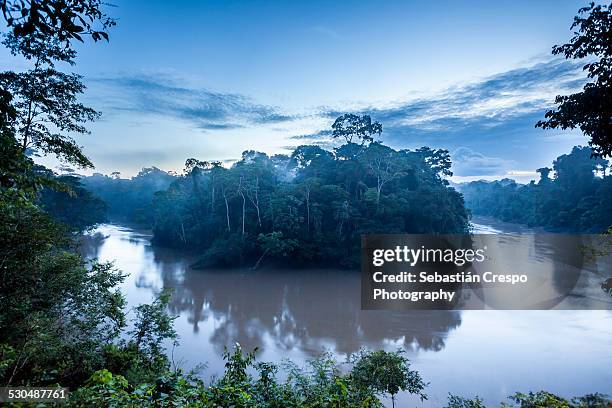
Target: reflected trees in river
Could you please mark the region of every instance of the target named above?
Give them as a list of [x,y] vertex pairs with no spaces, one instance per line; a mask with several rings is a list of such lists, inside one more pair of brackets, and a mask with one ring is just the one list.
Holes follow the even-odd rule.
[[420,349],[439,351],[444,347],[447,334],[461,324],[461,313],[457,311],[414,311],[410,312],[362,311],[360,305],[360,277],[358,273],[352,272],[317,270],[264,271],[239,270],[207,271],[191,270],[184,261],[176,261],[171,251],[155,251],[155,259],[162,277],[163,287],[173,287],[174,293],[170,306],[172,313],[187,317],[195,332],[202,332],[203,322],[211,323],[210,341],[221,351],[225,345],[239,342],[247,349],[264,348],[271,342],[284,351],[299,348],[313,355],[320,353],[322,348],[332,348],[339,353],[347,354],[355,352],[364,346],[373,349],[399,346],[415,350]]

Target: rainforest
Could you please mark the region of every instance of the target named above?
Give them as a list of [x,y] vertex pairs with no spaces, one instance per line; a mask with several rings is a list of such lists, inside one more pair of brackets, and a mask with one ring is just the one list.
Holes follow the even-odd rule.
[[[434,407],[611,408],[612,265],[612,118],[612,5],[574,0],[506,3],[406,2],[151,1],[55,0],[0,0],[0,403],[10,406],[312,408]],[[360,302],[362,237],[372,234],[456,234],[467,241],[479,234],[497,234],[493,248],[450,254],[457,264],[494,255],[500,278],[520,286],[522,270],[540,277],[553,298],[568,283],[562,266],[572,262],[554,250],[558,234],[570,234],[584,245],[567,300],[573,308],[541,307],[536,310],[365,310]],[[43,389],[66,390],[47,402],[33,398]],[[421,297],[425,292],[406,292],[379,295]],[[470,274],[440,278],[471,282]],[[432,293],[452,300],[454,292]]]

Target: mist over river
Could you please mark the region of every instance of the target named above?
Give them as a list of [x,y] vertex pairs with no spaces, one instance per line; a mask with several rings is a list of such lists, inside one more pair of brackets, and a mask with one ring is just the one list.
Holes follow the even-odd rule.
[[[358,272],[330,270],[231,270],[209,271],[193,270],[189,266],[195,260],[180,252],[150,245],[151,232],[105,223],[83,239],[82,250],[87,257],[114,262],[127,276],[122,288],[130,306],[151,301],[155,293],[168,286],[174,290],[170,313],[179,317],[174,321],[180,344],[173,352],[173,360],[187,370],[202,362],[208,365],[200,374],[205,380],[223,371],[221,355],[224,347],[239,342],[247,351],[257,347],[259,360],[280,362],[287,357],[300,364],[328,349],[341,361],[361,347],[392,350],[405,347],[413,365],[430,384],[426,391],[430,399],[423,404],[401,393],[398,406],[444,406],[449,392],[465,396],[480,395],[487,404],[496,405],[507,396],[517,391],[535,391],[543,389],[569,397],[596,392],[612,394],[612,312],[604,310],[592,311],[399,311],[360,311],[360,276]],[[475,217],[473,226],[476,233],[530,232],[523,227]]]

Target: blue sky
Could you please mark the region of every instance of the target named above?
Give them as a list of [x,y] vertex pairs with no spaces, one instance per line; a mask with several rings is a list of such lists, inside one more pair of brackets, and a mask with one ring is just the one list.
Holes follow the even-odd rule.
[[[88,89],[84,101],[102,112],[104,117],[90,127],[93,134],[77,138],[101,172],[120,171],[126,176],[135,174],[141,167],[153,165],[169,170],[180,170],[186,158],[232,160],[244,150],[252,149],[281,154],[291,147],[310,141],[331,147],[326,130],[339,112],[369,113],[384,126],[383,141],[397,148],[413,148],[427,145],[452,151],[456,180],[510,177],[525,181],[534,175],[533,170],[547,164],[576,144],[586,144],[586,139],[577,132],[543,131],[533,127],[557,94],[578,90],[582,84],[581,65],[550,56],[551,46],[569,40],[571,19],[584,3],[575,1],[333,1],[273,2],[253,1],[202,1],[112,0],[116,6],[107,10],[118,19],[109,43],[81,46],[76,71],[84,75]],[[0,63],[16,70],[27,66],[1,51]]]

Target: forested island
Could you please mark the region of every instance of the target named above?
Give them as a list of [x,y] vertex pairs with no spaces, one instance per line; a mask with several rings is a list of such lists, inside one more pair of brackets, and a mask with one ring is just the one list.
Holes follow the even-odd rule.
[[146,169],[130,181],[97,175],[82,179],[84,186],[93,194],[103,198],[118,215],[131,215],[131,221],[144,220],[153,230],[155,244],[200,251],[202,255],[201,266],[217,266],[256,265],[265,258],[269,260],[291,257],[293,264],[312,265],[356,266],[359,262],[360,236],[367,233],[466,233],[469,229],[469,216],[460,194],[448,185],[451,163],[449,152],[425,147],[415,150],[395,150],[373,139],[382,132],[382,126],[369,117],[347,114],[338,118],[333,125],[333,135],[346,142],[331,152],[313,144],[299,146],[289,155],[270,156],[258,151],[244,151],[241,159],[228,168],[222,166],[220,162],[207,162],[194,159],[187,160],[183,175],[173,178],[157,169]]
[[[416,400],[425,400],[430,380],[413,369],[404,351],[360,350],[342,363],[325,353],[300,367],[293,363],[280,364],[256,361],[255,351],[228,344],[224,351],[225,369],[207,382],[196,372],[186,372],[175,365],[167,346],[179,343],[168,308],[172,293],[163,289],[150,304],[133,305],[131,316],[119,285],[127,277],[110,263],[84,258],[77,249],[80,234],[112,216],[150,225],[154,233],[154,243],[192,251],[201,256],[198,266],[243,265],[255,267],[266,260],[284,262],[289,257],[297,264],[330,263],[343,260],[339,266],[354,267],[358,261],[361,233],[468,233],[470,217],[462,194],[449,186],[447,179],[451,174],[450,154],[443,149],[396,150],[380,142],[383,126],[366,115],[348,113],[336,119],[331,130],[339,145],[333,151],[311,145],[299,146],[289,155],[270,155],[250,150],[231,166],[188,158],[183,173],[176,176],[151,167],[128,181],[118,175],[81,177],[74,171],[57,173],[37,163],[38,156],[50,156],[78,169],[91,170],[95,167],[73,136],[89,133],[85,125],[101,115],[79,101],[86,89],[79,75],[60,70],[76,64],[76,42],[107,40],[116,21],[105,13],[103,1],[36,1],[4,0],[0,5],[7,30],[2,43],[13,56],[21,58],[25,70],[0,72],[0,358],[0,383],[4,386],[68,387],[70,406],[89,407],[381,407],[386,396],[394,404],[398,393],[411,393]],[[558,100],[559,110],[548,114],[544,127],[579,127],[591,140],[590,152],[581,147],[555,161],[555,179],[548,179],[548,170],[541,170],[542,181],[523,187],[500,182],[500,192],[524,197],[526,208],[535,208],[523,222],[571,230],[594,230],[607,225],[610,208],[604,199],[610,190],[609,174],[600,173],[607,161],[586,161],[586,155],[609,156],[612,151],[610,139],[610,49],[597,46],[610,39],[610,7],[591,5],[579,12],[577,40],[562,48],[568,58],[596,55],[601,64],[586,67],[593,82],[582,93]],[[611,407],[609,398],[599,393],[568,399],[544,391],[514,394],[507,399],[512,407]],[[484,408],[483,400],[449,395],[448,408]],[[489,192],[470,194],[473,185],[464,189],[466,200],[477,211],[487,206],[476,202],[489,196]],[[587,122],[562,104],[584,106],[578,113],[593,113]],[[498,217],[518,217],[515,210],[489,210]],[[541,203],[559,203],[563,206],[536,207]],[[503,200],[488,208],[505,207]]]
[[[169,173],[155,167],[145,168],[130,179],[120,178],[119,174],[83,176],[73,175],[60,176],[58,180],[71,185],[72,193],[43,189],[40,204],[57,219],[79,230],[110,219],[144,226],[154,231],[156,244],[203,253],[210,266],[247,264],[264,253],[271,259],[284,257],[295,251],[293,259],[298,263],[333,262],[334,256],[355,252],[355,244],[362,233],[467,233],[471,214],[489,216],[507,222],[522,224],[552,232],[602,233],[612,224],[612,180],[609,161],[600,157],[593,157],[591,148],[577,145],[570,153],[557,157],[552,166],[537,169],[541,179],[523,185],[511,179],[462,183],[450,186],[447,177],[452,174],[450,156],[447,151],[427,148],[397,151],[379,142],[345,144],[331,152],[313,144],[300,146],[289,155],[272,156],[256,151],[245,151],[241,159],[228,168],[219,163],[188,159],[182,174]],[[355,153],[351,158],[342,155],[347,148],[353,148]]]

